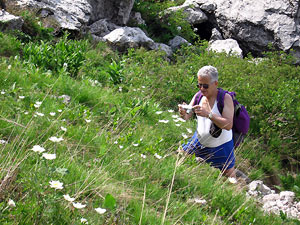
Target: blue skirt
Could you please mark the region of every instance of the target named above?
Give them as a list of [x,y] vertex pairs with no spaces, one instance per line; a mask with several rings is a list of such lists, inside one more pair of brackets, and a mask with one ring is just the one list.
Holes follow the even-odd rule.
[[211,163],[212,166],[221,170],[224,169],[226,170],[232,168],[235,164],[234,147],[233,140],[232,140],[217,147],[209,148],[211,147],[206,147],[202,146],[198,139],[197,132],[198,131],[196,131],[193,136],[188,142],[187,144],[183,144],[182,146],[184,151],[185,151],[189,154],[195,154],[196,157],[200,157],[206,161],[206,162]]

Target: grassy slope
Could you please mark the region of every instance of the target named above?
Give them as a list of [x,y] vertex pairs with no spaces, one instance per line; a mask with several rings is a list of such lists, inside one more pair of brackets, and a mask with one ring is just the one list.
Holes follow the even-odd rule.
[[[0,95],[1,101],[0,122],[1,138],[9,142],[0,146],[0,160],[2,182],[0,207],[1,223],[14,224],[79,224],[81,217],[87,218],[90,224],[161,224],[227,224],[231,222],[235,224],[282,224],[281,218],[264,215],[251,200],[247,200],[242,187],[232,185],[219,176],[219,172],[206,165],[198,165],[191,159],[179,158],[171,152],[177,149],[182,140],[182,133],[188,134],[186,128],[195,128],[194,121],[183,123],[178,128],[171,116],[177,113],[168,112],[166,106],[172,107],[170,99],[190,96],[191,90],[187,90],[181,83],[193,82],[189,76],[182,76],[186,67],[192,68],[184,63],[180,66],[167,63],[163,58],[141,51],[123,61],[127,65],[121,70],[127,77],[123,85],[92,86],[88,79],[76,80],[64,74],[52,74],[24,63],[19,59],[1,59],[0,70],[0,89],[6,92]],[[53,160],[46,160],[30,149],[35,145],[43,146],[50,153],[56,153],[57,158]],[[88,206],[81,210],[75,209],[63,198],[63,194],[68,194]],[[63,190],[53,190],[48,183],[52,180],[60,180],[64,185]],[[196,197],[206,199],[208,203],[205,207],[189,201]],[[56,98],[64,94],[71,96],[71,102],[67,104],[62,103],[62,99]],[[53,143],[48,139],[52,136],[63,137],[63,142]],[[108,212],[102,215],[96,214],[96,207],[108,208]],[[6,207],[9,198],[16,202],[16,208]],[[39,109],[34,107],[35,101],[43,101]],[[169,119],[169,124],[159,123],[159,119]],[[81,75],[87,77],[89,69],[85,68]],[[106,197],[110,193],[117,203]],[[34,116],[36,112],[44,113],[44,116]],[[155,153],[165,157],[157,160]],[[67,128],[67,132],[61,131],[61,126]],[[199,66],[194,65],[193,74]],[[55,116],[51,116],[49,112],[56,112]],[[5,183],[5,177],[11,177]],[[147,155],[145,160],[141,154]],[[87,124],[86,119],[92,120]],[[26,96],[21,100],[19,96]],[[164,111],[156,115],[157,111]],[[119,86],[123,88],[120,93]]]

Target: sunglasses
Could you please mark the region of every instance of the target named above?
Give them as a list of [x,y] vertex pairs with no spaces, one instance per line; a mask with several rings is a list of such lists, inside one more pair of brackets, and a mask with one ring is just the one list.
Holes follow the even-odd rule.
[[198,88],[202,88],[203,86],[204,89],[208,89],[209,88],[209,84],[202,84],[198,83],[197,86]]

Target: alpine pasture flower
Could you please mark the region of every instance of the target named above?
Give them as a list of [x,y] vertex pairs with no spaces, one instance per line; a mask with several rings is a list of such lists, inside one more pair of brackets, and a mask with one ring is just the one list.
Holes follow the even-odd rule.
[[192,133],[192,129],[188,128],[186,128],[186,129],[188,133]]
[[11,68],[11,65],[8,65],[8,70],[12,69]]
[[78,202],[76,203],[77,202],[72,202],[73,206],[78,209],[81,209],[86,207],[87,206]]
[[172,115],[172,118],[176,118],[175,119],[180,117],[177,115]]
[[57,114],[55,112],[51,112],[49,113],[51,116],[55,116]]
[[19,96],[19,99],[24,99],[26,97],[24,96]]
[[156,111],[158,112],[154,112],[157,114],[158,114],[158,115],[163,113],[163,111]]
[[67,128],[66,128],[62,126],[61,125],[61,130],[65,132],[67,131]]
[[182,122],[186,122],[187,121],[181,118],[178,118],[178,120]]
[[169,109],[168,112],[173,113],[175,111],[173,109]]
[[146,155],[142,154],[141,153],[141,157],[145,159],[146,159]]
[[177,123],[174,125],[178,127],[181,126],[181,124],[177,124]]
[[62,110],[60,109],[56,110],[59,112],[62,112]]
[[1,93],[3,96],[6,92],[2,90]]
[[48,160],[52,160],[56,158],[56,154],[52,154],[44,153],[43,152],[42,157]]
[[188,137],[186,134],[182,133],[182,137],[185,139],[189,138]]
[[34,106],[35,108],[39,108],[41,106],[42,102],[38,101],[36,102],[35,102]]
[[89,119],[85,119],[86,123],[90,123],[92,121]]
[[12,207],[16,207],[16,206],[15,202],[11,199],[9,199],[8,204],[8,206]]
[[82,219],[81,217],[80,222],[84,224],[88,224],[88,223],[87,219],[83,218]]
[[100,214],[104,214],[106,211],[107,210],[102,208],[98,207],[100,208],[95,208],[95,211]]
[[161,159],[163,157],[161,156],[156,153],[154,155],[157,159]]
[[70,202],[72,202],[76,199],[75,198],[71,198],[68,193],[67,195],[63,195],[64,199]]
[[4,140],[0,140],[0,144],[4,144],[8,143],[8,142]]
[[114,144],[118,144],[118,141],[115,141]]
[[230,183],[235,184],[237,183],[237,180],[233,177],[229,177],[228,179]]
[[46,150],[44,148],[38,145],[34,145],[32,149],[32,151],[40,153],[44,152]]
[[36,115],[42,117],[45,115],[42,113],[36,112]]
[[139,146],[139,145],[140,144],[136,143],[131,144],[136,147]]
[[160,120],[157,122],[164,123],[168,123],[170,121],[168,120]]
[[26,112],[23,113],[26,115],[30,114],[26,111]]
[[124,146],[120,145],[119,144],[119,148],[122,149],[123,149]]
[[63,183],[59,181],[53,181],[53,180],[48,183],[50,183],[50,187],[55,189],[59,189],[59,190],[63,189]]
[[54,136],[53,136],[49,138],[50,141],[58,143],[59,142],[60,142],[64,140],[62,137],[58,138]]

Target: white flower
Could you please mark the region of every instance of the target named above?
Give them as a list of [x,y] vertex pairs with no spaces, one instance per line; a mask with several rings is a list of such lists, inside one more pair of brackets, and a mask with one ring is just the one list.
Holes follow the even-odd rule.
[[52,160],[56,158],[56,154],[52,154],[44,153],[43,152],[42,157],[48,160]]
[[164,112],[162,111],[156,111],[158,112],[154,112],[159,115],[160,114]]
[[180,117],[177,115],[172,115],[172,118],[176,118],[175,119]]
[[142,154],[141,153],[141,157],[145,159],[146,159],[146,155]]
[[229,177],[228,179],[230,183],[235,184],[237,183],[237,180],[233,177]]
[[119,87],[119,92],[122,92],[122,87]]
[[143,138],[140,138],[140,141],[143,141]]
[[1,93],[3,96],[6,92],[5,91],[1,91]]
[[42,147],[38,145],[34,145],[32,149],[35,153],[36,152],[41,153],[45,151],[46,150]]
[[73,202],[72,201],[73,206],[78,209],[81,209],[86,207],[87,206],[78,202],[77,203]]
[[39,108],[41,106],[42,102],[38,101],[34,104],[34,106],[35,108]]
[[168,123],[170,121],[168,120],[160,120],[157,122],[164,123]]
[[204,199],[196,198],[194,199],[195,203],[201,204],[204,205],[208,202]]
[[67,128],[61,126],[61,130],[65,132],[67,131]]
[[182,137],[185,139],[189,138],[188,137],[186,134],[182,133]]
[[11,65],[8,65],[8,70],[12,69],[11,68]]
[[124,146],[120,145],[119,144],[119,148],[122,149],[123,149]]
[[63,195],[64,199],[70,202],[72,202],[76,199],[75,198],[71,198],[68,193],[67,195]]
[[177,119],[172,120],[176,123],[180,121]]
[[145,86],[141,86],[141,88],[145,88]]
[[19,96],[19,99],[24,99],[26,97],[24,96]]
[[182,29],[179,25],[177,28],[178,32],[179,31]]
[[64,62],[63,67],[67,67],[68,65],[69,64],[65,63]]
[[8,142],[4,140],[0,140],[0,144],[4,144],[8,143]]
[[139,146],[139,145],[140,144],[136,143],[131,144],[136,147]]
[[63,189],[63,183],[59,181],[53,181],[53,180],[48,183],[50,183],[50,187],[56,189]]
[[26,111],[26,112],[23,113],[26,115],[30,114]]
[[42,113],[36,112],[36,115],[39,116],[43,117],[45,115]]
[[165,139],[162,138],[158,141],[161,142]]
[[186,129],[188,133],[192,133],[192,129],[186,128]]
[[96,212],[100,214],[104,214],[106,211],[107,210],[102,208],[98,207],[100,208],[95,208]]
[[62,110],[60,109],[56,110],[59,112],[62,112]]
[[168,112],[173,113],[174,111],[175,110],[172,109],[168,110]]
[[57,114],[55,112],[51,112],[49,113],[51,116],[55,116]]
[[88,224],[88,223],[87,219],[83,218],[81,218],[80,221],[81,223]]
[[115,141],[114,144],[118,144],[118,141]]
[[198,28],[194,28],[194,32],[197,32],[198,30]]
[[85,119],[86,123],[90,123],[92,121],[89,119]]
[[182,122],[186,122],[187,121],[181,118],[178,118],[178,120]]
[[53,142],[57,142],[57,143],[64,140],[62,137],[58,138],[53,136],[54,137],[50,137],[49,140]]
[[161,156],[156,153],[154,155],[157,159],[161,159],[163,157]]
[[178,127],[181,126],[181,124],[177,124],[177,123],[174,125]]
[[11,199],[9,199],[8,204],[8,206],[12,207],[16,207],[16,206],[15,202]]

